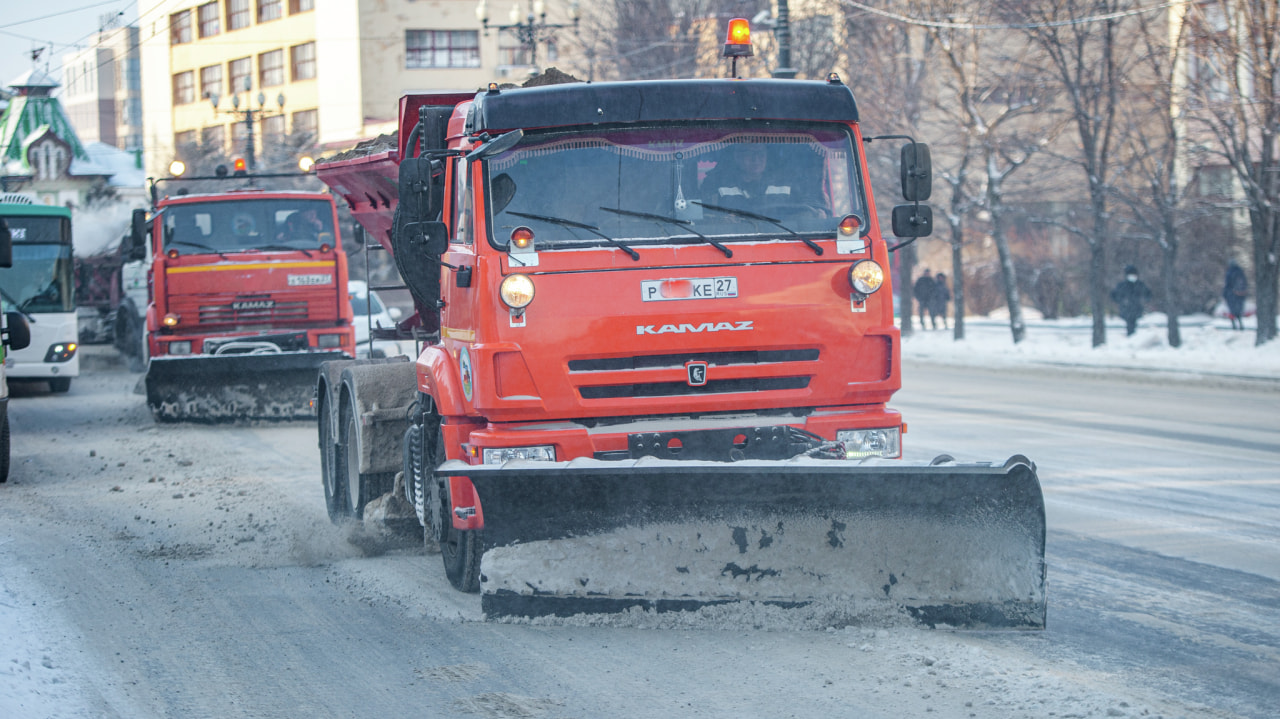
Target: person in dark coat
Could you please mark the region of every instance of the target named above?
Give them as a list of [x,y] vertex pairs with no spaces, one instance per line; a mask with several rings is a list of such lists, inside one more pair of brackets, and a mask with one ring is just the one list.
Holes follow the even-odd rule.
[[1136,266],[1128,265],[1125,269],[1125,278],[1111,291],[1111,298],[1117,306],[1121,317],[1125,320],[1127,337],[1133,335],[1136,329],[1136,323],[1144,312],[1145,304],[1151,299],[1152,293],[1145,283],[1139,278]]
[[951,299],[951,293],[947,283],[946,275],[940,272],[934,276],[934,286],[929,307],[930,316],[933,329],[937,329],[937,321],[941,318],[944,331],[948,329],[947,316],[947,307]]
[[934,296],[935,283],[930,270],[926,268],[916,281],[913,288],[913,296],[918,306],[921,329],[925,329],[925,314],[930,311],[930,307]]
[[1231,261],[1227,269],[1224,286],[1223,295],[1226,302],[1233,329],[1243,330],[1244,306],[1248,291],[1248,282],[1244,271],[1236,262]]

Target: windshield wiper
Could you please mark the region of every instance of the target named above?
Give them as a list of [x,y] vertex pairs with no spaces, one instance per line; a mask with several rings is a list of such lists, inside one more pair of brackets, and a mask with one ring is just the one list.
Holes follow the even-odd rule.
[[778,220],[767,216],[743,210],[705,203],[694,199],[692,202],[704,208],[746,218],[767,222],[780,228],[802,241],[811,248],[818,255],[823,255],[823,250],[817,243],[810,239],[801,236],[797,233],[784,225]]
[[225,255],[222,252],[203,244],[180,240],[169,240],[166,244],[166,246],[173,245],[183,245],[219,255],[223,259],[227,259]]
[[507,211],[505,214],[552,223],[567,227],[585,229],[593,233],[629,254],[633,260],[637,261],[641,258],[636,251],[628,246],[604,234],[595,226],[563,218],[511,211]]
[[290,246],[282,244],[269,244],[256,247],[246,248],[243,252],[268,251],[301,251],[309,258],[313,257],[310,251],[304,248]]
[[699,237],[719,250],[729,259],[733,256],[732,250],[716,240],[712,239],[692,228],[690,221],[673,218],[657,214],[612,208],[602,206],[598,208],[607,212],[672,224],[682,228]]

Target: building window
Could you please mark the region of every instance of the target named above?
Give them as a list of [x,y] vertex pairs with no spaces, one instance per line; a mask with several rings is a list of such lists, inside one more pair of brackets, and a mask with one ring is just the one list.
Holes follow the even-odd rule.
[[172,14],[170,18],[171,45],[185,44],[193,41],[192,30],[192,23],[191,14],[188,9],[180,12]]
[[283,15],[283,0],[258,0],[257,5],[258,5],[257,20],[260,23],[280,19]]
[[213,65],[201,68],[200,73],[200,95],[202,99],[207,99],[215,95],[220,95],[223,93],[222,84],[223,74],[221,65]]
[[195,80],[193,71],[187,71],[173,75],[173,105],[183,105],[195,102]]
[[314,10],[314,0],[290,0],[290,14],[293,14],[310,11]]
[[286,118],[283,114],[267,117],[262,120],[262,131],[264,138],[273,138],[278,142],[285,134],[285,122]]
[[291,47],[292,81],[308,80],[316,78],[316,59],[315,42]]
[[249,27],[251,23],[251,0],[225,0],[226,4],[227,26],[229,31],[241,29]]
[[433,68],[480,68],[479,37],[478,31],[459,30],[455,31],[410,30],[406,32],[406,67],[410,69]]
[[315,136],[318,132],[318,113],[315,109],[295,112],[292,115],[292,128],[294,133],[307,133]]
[[284,56],[283,50],[277,50],[260,54],[258,58],[259,66],[259,84],[262,88],[283,85],[285,81]]
[[217,1],[200,5],[197,9],[199,28],[199,38],[206,38],[218,35],[221,31],[220,24],[220,15]]
[[201,141],[202,149],[207,153],[217,153],[219,154],[226,151],[225,141],[226,135],[225,126],[221,125],[204,128],[201,132]]
[[175,149],[180,157],[186,157],[197,141],[196,131],[190,130],[181,132],[175,133],[174,138]]
[[252,60],[248,57],[234,60],[229,63],[229,93],[234,93],[248,90],[250,86],[252,71]]

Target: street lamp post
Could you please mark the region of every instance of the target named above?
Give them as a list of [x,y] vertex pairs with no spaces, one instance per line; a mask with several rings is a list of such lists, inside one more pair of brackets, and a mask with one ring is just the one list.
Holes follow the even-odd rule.
[[260,91],[257,96],[257,108],[252,108],[249,99],[249,94],[251,90],[251,80],[245,76],[243,87],[246,99],[244,103],[246,108],[241,109],[241,101],[239,92],[232,94],[232,110],[220,110],[218,106],[220,97],[217,93],[210,93],[209,98],[214,110],[226,114],[234,115],[243,119],[246,130],[246,155],[247,167],[252,173],[256,168],[255,130],[254,125],[255,121],[279,114],[283,114],[283,107],[285,103],[285,96],[281,92],[277,98],[277,110],[269,110],[265,107],[267,99],[264,92]]
[[[572,26],[576,36],[580,20],[579,1],[575,0],[569,3],[569,15],[572,24],[547,23],[545,2],[541,0],[528,0],[528,10],[522,23],[520,6],[518,0],[512,5],[508,24],[491,26],[500,31],[510,31],[528,52],[530,65],[534,67],[534,75],[538,72],[536,56],[538,42],[544,42],[553,37],[556,30]],[[480,0],[476,7],[476,16],[483,26],[486,36],[491,28],[486,0]]]

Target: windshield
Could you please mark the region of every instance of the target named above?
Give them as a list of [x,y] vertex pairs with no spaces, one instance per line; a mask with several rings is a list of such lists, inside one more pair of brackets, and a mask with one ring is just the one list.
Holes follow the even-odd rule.
[[866,217],[850,134],[845,126],[806,126],[735,127],[730,124],[692,123],[658,128],[590,131],[529,136],[517,147],[492,157],[488,164],[491,242],[505,249],[513,230],[522,226],[533,229],[538,249],[602,244],[606,240],[580,225],[589,225],[608,237],[633,244],[705,241],[700,235],[725,241],[773,239],[796,234],[832,234],[846,214]]
[[16,308],[29,313],[50,312],[70,312],[75,310],[72,251],[70,233],[70,220],[66,218],[9,216],[6,220],[13,237],[13,267],[0,269],[0,287],[17,304]]
[[318,249],[322,244],[335,245],[331,204],[322,200],[291,199],[247,200],[175,204],[163,210],[164,250],[174,249],[182,254],[247,251],[258,249]]
[[[353,293],[349,296],[354,316],[379,315],[385,310],[377,295],[369,295],[367,300],[365,296]],[[370,312],[370,304],[372,307],[372,312]]]

